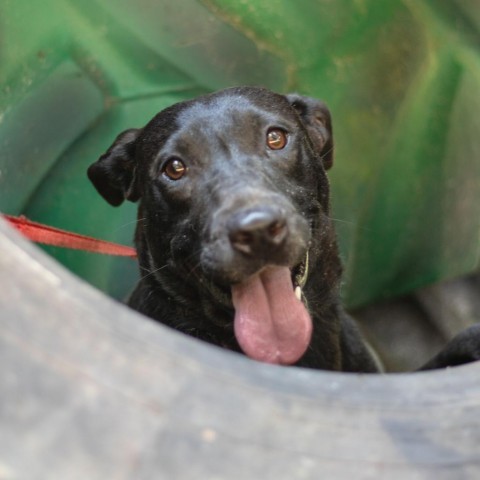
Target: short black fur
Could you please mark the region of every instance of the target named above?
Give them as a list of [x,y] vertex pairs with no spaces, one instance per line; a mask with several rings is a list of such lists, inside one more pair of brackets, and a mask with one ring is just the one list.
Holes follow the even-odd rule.
[[[342,272],[333,225],[329,217],[330,207],[329,185],[326,172],[333,164],[333,139],[330,113],[322,102],[295,94],[285,96],[257,87],[237,87],[176,104],[159,113],[143,129],[132,129],[120,134],[107,152],[89,168],[88,175],[100,194],[115,207],[125,199],[139,201],[138,220],[135,238],[142,278],[128,301],[131,307],[154,319],[183,332],[216,345],[236,351],[241,350],[234,334],[231,285],[243,281],[269,264],[288,266],[294,272],[304,260],[307,250],[309,272],[303,295],[313,321],[312,339],[306,352],[296,364],[303,367],[360,372],[376,372],[378,366],[352,320],[342,309],[339,299],[339,288]],[[237,224],[250,214],[282,220],[282,241],[274,244],[272,238],[267,239],[239,236]],[[287,146],[278,151],[265,148],[265,138],[272,127],[285,132],[288,138]],[[168,167],[178,159],[188,172],[178,180],[167,177]],[[439,357],[436,367],[449,365],[448,358]],[[257,255],[248,254],[251,245],[254,241]]]

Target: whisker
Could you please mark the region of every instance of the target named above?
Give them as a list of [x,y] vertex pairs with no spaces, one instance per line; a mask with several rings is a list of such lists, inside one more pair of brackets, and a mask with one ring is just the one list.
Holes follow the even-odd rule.
[[321,158],[323,158],[330,154],[333,150],[335,148],[332,146],[329,150],[321,155]]
[[[140,277],[140,281],[162,270],[163,269],[168,267],[168,264],[166,264],[162,266],[154,269],[150,271],[144,275]],[[202,250],[200,247],[198,250],[193,252],[188,256],[185,259],[185,263],[188,264],[189,260],[199,254]],[[201,265],[200,261],[195,265],[193,265],[193,266],[187,274],[188,276],[195,273],[195,270]]]
[[352,227],[359,228],[360,230],[367,231],[372,231],[372,229],[359,224],[357,221],[352,221],[335,218],[329,216],[328,218],[334,222],[335,222],[348,225]]
[[167,264],[165,265],[160,267],[152,270],[145,275],[140,278],[140,280],[143,280],[151,275],[152,275],[165,268],[169,265]]
[[330,220],[341,223],[352,225],[356,225],[357,223],[358,222],[351,221],[329,217]]
[[146,217],[142,218],[140,218],[126,223],[119,226],[115,229],[115,233],[116,232],[130,225],[141,222],[142,221],[146,220]]
[[187,275],[189,275],[187,276],[193,275],[197,276],[197,269],[201,266],[201,262],[199,261],[198,260],[197,264],[193,265],[190,269]]

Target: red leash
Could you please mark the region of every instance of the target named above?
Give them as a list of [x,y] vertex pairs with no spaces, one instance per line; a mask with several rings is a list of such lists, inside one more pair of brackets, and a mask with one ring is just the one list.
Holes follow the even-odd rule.
[[80,250],[97,253],[118,256],[127,256],[133,258],[138,257],[134,248],[82,235],[59,229],[28,220],[25,216],[21,216],[17,217],[8,215],[3,215],[6,220],[15,228],[30,240],[37,243],[54,246]]

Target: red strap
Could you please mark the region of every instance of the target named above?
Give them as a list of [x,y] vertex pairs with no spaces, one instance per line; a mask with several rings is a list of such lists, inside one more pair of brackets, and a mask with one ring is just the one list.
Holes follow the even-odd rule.
[[4,215],[5,219],[20,232],[32,241],[43,244],[104,254],[119,256],[126,256],[136,258],[136,252],[134,248],[105,241],[59,229],[28,220],[25,216],[16,217],[8,215]]

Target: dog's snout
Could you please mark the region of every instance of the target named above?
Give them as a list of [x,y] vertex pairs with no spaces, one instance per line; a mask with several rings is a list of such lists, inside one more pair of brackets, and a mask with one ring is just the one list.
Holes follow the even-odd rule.
[[281,212],[268,208],[263,209],[258,209],[240,213],[235,216],[229,224],[228,231],[231,244],[235,250],[248,254],[257,254],[280,245],[285,239],[288,233],[288,228],[285,216]]

